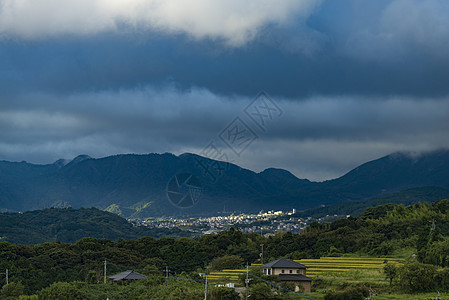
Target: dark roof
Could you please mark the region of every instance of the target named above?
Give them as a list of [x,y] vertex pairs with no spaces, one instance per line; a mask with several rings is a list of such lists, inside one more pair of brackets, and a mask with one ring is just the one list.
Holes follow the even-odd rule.
[[279,274],[278,276],[279,280],[284,281],[312,281],[313,279],[304,275],[300,274]]
[[295,269],[293,268],[300,269],[304,269],[309,267],[294,261],[290,259],[281,258],[281,259],[276,260],[268,263],[261,266],[263,268],[290,268]]
[[114,281],[125,280],[136,280],[148,278],[146,276],[133,271],[134,270],[127,270],[127,271],[110,276],[108,277]]

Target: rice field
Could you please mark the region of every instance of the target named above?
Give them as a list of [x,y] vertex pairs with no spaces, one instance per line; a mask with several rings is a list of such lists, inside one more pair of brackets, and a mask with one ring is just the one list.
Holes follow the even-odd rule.
[[348,257],[322,257],[319,259],[308,259],[294,260],[307,266],[307,275],[311,277],[325,273],[342,273],[347,272],[351,270],[381,270],[386,263],[400,264],[406,261],[404,259],[392,258],[370,258]]
[[207,275],[208,280],[217,281],[223,281],[237,283],[239,275],[246,273],[246,269],[225,269],[225,270],[213,272]]
[[[312,277],[316,277],[317,275],[345,273],[345,272],[358,270],[369,271],[381,270],[386,263],[400,264],[405,262],[405,259],[391,258],[376,258],[344,257],[322,257],[319,259],[308,259],[294,260],[307,266],[307,276]],[[220,271],[212,272],[208,275],[208,279],[211,280],[231,282],[238,283],[238,276],[242,274],[246,273],[246,269],[229,269]],[[254,264],[251,266],[260,266],[260,264]]]

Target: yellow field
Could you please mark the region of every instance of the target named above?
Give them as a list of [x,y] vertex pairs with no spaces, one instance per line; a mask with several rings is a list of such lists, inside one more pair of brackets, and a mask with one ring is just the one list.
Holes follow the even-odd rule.
[[[341,257],[322,257],[319,259],[308,259],[294,260],[307,266],[307,275],[311,277],[327,273],[343,273],[352,270],[378,270],[382,269],[386,262],[396,264],[400,264],[405,262],[405,259],[389,258],[363,258],[355,257],[357,258]],[[233,282],[237,282],[239,275],[246,273],[246,269],[229,269],[225,270],[212,272],[208,275],[208,279],[211,280]],[[260,266],[260,264],[254,264],[251,266]]]
[[[243,269],[239,270],[224,270],[215,272],[211,272],[208,276],[208,280],[220,281],[233,282],[237,282],[238,280],[238,276],[241,274],[246,273],[246,269]],[[205,278],[204,275],[203,278]]]
[[322,257],[319,259],[310,259],[294,260],[305,265],[310,268],[307,269],[307,274],[311,277],[324,273],[335,272],[345,272],[351,270],[371,270],[382,269],[386,262],[396,264],[404,263],[405,259],[387,258],[365,258],[333,257]]

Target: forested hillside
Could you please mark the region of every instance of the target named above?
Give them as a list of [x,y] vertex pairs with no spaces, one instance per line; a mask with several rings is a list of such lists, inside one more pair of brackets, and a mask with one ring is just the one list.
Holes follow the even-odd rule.
[[424,202],[431,203],[443,199],[449,199],[449,189],[447,188],[428,186],[430,187],[421,187],[403,190],[403,191],[393,193],[375,197],[371,199],[363,201],[354,201],[341,203],[297,212],[295,216],[306,218],[309,217],[314,217],[316,218],[328,215],[338,215],[340,216],[345,215],[358,216],[366,210],[367,208],[391,203],[396,204],[410,205]]
[[102,280],[103,262],[107,260],[110,274],[128,269],[133,269],[146,274],[157,274],[161,277],[167,265],[171,274],[189,274],[193,276],[211,264],[214,259],[232,256],[241,257],[236,261],[241,264],[233,267],[241,267],[244,262],[255,263],[260,262],[260,245],[264,243],[264,261],[284,257],[295,259],[316,258],[323,256],[355,255],[380,257],[391,256],[408,258],[413,253],[417,254],[417,260],[440,267],[449,266],[449,200],[442,200],[431,204],[423,203],[409,206],[390,204],[369,208],[357,218],[352,217],[335,221],[329,224],[313,223],[301,234],[281,233],[267,237],[256,234],[244,234],[233,228],[214,235],[206,235],[196,239],[183,238],[179,239],[167,238],[156,239],[149,237],[131,240],[120,239],[115,242],[107,239],[84,238],[73,244],[55,242],[26,246],[4,242],[0,243],[0,269],[9,269],[11,282],[20,282],[24,285],[25,293],[34,293],[58,281],[83,281],[96,282]]
[[[0,161],[0,211],[25,211],[53,207],[95,207],[117,213],[125,217],[136,217],[141,218],[162,216],[187,215],[211,215],[223,210],[224,205],[231,212],[257,212],[261,210],[278,209],[284,210],[313,208],[345,202],[361,201],[411,188],[430,186],[449,188],[449,150],[440,150],[415,156],[405,153],[395,153],[363,164],[338,178],[321,182],[314,182],[296,177],[286,170],[271,168],[259,173],[243,168],[231,163],[222,162],[188,153],[177,156],[172,154],[118,155],[96,159],[81,155],[69,162],[60,161],[47,165],[37,165],[24,162],[19,163]],[[195,178],[196,198],[187,205],[175,205],[167,193],[169,186],[172,192],[185,191],[187,186],[182,182],[177,186],[167,185],[178,174],[190,174]]]
[[188,232],[177,229],[151,229],[144,227],[135,227],[125,219],[117,215],[94,208],[83,208],[79,209],[65,208],[52,208],[42,210],[30,211],[22,213],[0,213],[0,241],[9,242],[19,244],[34,244],[52,241],[58,241],[68,243],[72,243],[84,237],[104,238],[112,240],[138,238],[144,236],[160,237],[161,236],[173,236],[180,237],[188,235]]

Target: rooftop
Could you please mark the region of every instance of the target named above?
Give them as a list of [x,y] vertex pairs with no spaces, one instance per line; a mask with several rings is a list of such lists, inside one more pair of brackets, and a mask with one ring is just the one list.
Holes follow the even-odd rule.
[[135,280],[144,279],[148,278],[146,276],[139,273],[135,272],[132,270],[127,270],[127,271],[110,276],[108,277],[114,281],[127,280]]
[[276,260],[268,263],[261,266],[263,268],[284,268],[299,269],[303,269],[308,268],[308,267],[300,263],[294,261],[290,259],[281,258],[281,259]]
[[284,281],[312,281],[313,279],[307,276],[300,274],[279,274],[279,280]]

